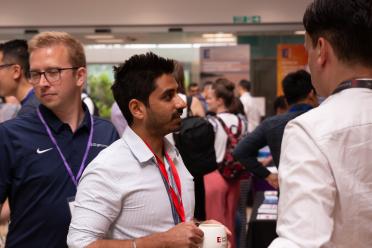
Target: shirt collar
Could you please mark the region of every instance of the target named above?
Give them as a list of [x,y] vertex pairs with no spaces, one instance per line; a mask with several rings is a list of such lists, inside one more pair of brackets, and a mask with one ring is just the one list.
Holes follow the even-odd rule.
[[[131,151],[136,158],[140,163],[145,165],[150,160],[155,159],[155,157],[151,150],[149,149],[144,141],[128,126],[127,126],[124,131],[122,138],[124,141],[129,147]],[[179,154],[176,148],[165,138],[164,139],[164,143],[165,149],[172,160],[175,162],[175,160],[179,159]]]
[[247,91],[243,93],[242,96],[249,96],[250,98],[251,94],[251,93]]
[[295,104],[291,107],[289,108],[288,112],[306,111],[307,111],[313,108],[314,107],[308,104],[302,103],[300,104]]
[[[53,132],[58,133],[62,131],[64,125],[68,125],[65,123],[61,122],[59,118],[49,109],[45,106],[41,104],[39,106],[42,115],[48,125],[53,131]],[[85,127],[89,130],[91,126],[90,119],[90,114],[88,110],[88,109],[84,103],[82,103],[82,105],[84,113],[84,117],[82,122],[79,126],[78,129]]]

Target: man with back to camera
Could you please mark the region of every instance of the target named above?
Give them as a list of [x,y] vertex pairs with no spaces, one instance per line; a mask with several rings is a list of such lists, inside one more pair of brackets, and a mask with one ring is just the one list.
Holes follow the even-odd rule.
[[315,0],[306,10],[303,20],[306,32],[305,39],[305,46],[308,53],[308,61],[314,86],[318,94],[327,98],[320,106],[289,122],[284,133],[279,171],[280,193],[277,232],[279,236],[270,246],[270,248],[324,247],[351,248],[349,247],[368,248],[372,247],[372,172],[371,168],[372,152],[372,2],[364,0]]
[[17,115],[21,115],[34,112],[39,104],[39,100],[36,98],[35,93],[29,81],[29,55],[27,41],[25,40],[13,40],[6,42],[0,46],[0,96],[15,96],[21,104],[21,108]]
[[17,118],[0,125],[0,199],[1,205],[8,196],[11,213],[11,220],[5,247],[43,247],[66,248],[66,239],[71,216],[68,201],[75,195],[77,182],[86,165],[106,146],[110,144],[119,137],[111,123],[91,116],[81,100],[81,93],[86,77],[86,64],[84,51],[81,43],[66,33],[56,32],[45,32],[34,36],[29,42],[30,58],[30,82],[34,87],[35,93],[41,103],[35,112]]
[[233,153],[234,158],[238,160],[246,167],[248,171],[260,178],[264,179],[273,187],[277,189],[278,187],[278,178],[276,173],[271,173],[262,163],[257,160],[259,150],[267,145],[269,146],[275,165],[279,166],[280,153],[282,140],[285,126],[291,120],[317,106],[317,99],[311,80],[310,74],[304,70],[300,70],[286,75],[282,82],[283,90],[286,100],[289,105],[289,109],[287,113],[280,115],[278,115],[265,119],[256,129],[241,140],[235,149]]
[[203,232],[191,221],[194,213],[194,185],[192,177],[184,165],[181,157],[175,148],[164,136],[175,131],[180,127],[182,110],[187,106],[177,93],[178,85],[172,73],[174,69],[174,64],[172,60],[162,58],[152,53],[133,56],[117,69],[115,75],[115,82],[112,88],[114,96],[128,123],[121,139],[114,143],[92,161],[80,180],[71,224],[68,236],[68,243],[70,248],[86,247],[125,248],[137,247],[142,248],[172,247],[176,248],[191,247],[199,247],[203,237]]
[[243,79],[238,83],[237,87],[238,93],[240,97],[239,98],[242,104],[243,104],[244,110],[245,115],[248,121],[248,132],[252,132],[259,124],[261,119],[261,116],[258,107],[255,103],[253,97],[252,98],[250,91],[251,93],[252,84],[250,81]]

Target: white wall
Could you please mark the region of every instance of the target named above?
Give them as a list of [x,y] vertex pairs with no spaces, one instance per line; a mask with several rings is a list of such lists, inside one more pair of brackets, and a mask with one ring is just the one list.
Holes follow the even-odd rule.
[[249,15],[260,15],[262,23],[297,23],[302,21],[302,17],[306,7],[312,0],[181,0],[138,0],[134,1],[126,0],[107,0],[103,1],[91,0],[66,0],[62,1],[50,0],[1,0],[0,17],[0,27],[66,26],[93,25],[159,25],[182,24],[225,24],[232,23],[232,16]]

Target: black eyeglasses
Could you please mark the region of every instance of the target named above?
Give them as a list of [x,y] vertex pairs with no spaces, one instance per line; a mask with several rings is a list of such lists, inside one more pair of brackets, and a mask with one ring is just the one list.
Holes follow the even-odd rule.
[[12,66],[12,65],[16,65],[13,63],[11,64],[4,64],[0,65],[0,69],[1,69]]
[[71,67],[69,68],[51,68],[47,69],[43,72],[37,71],[30,71],[30,83],[34,85],[35,85],[39,84],[41,77],[41,75],[43,75],[50,85],[54,85],[55,83],[60,81],[61,77],[61,71],[68,70],[75,70],[79,68],[80,67]]

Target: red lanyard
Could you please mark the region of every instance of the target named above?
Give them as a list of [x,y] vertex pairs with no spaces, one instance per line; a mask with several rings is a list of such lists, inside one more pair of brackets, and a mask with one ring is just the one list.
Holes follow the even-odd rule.
[[185,214],[184,207],[182,201],[181,185],[179,176],[176,168],[172,160],[169,156],[167,152],[164,151],[165,155],[166,158],[170,166],[171,170],[177,189],[179,196],[179,198],[170,183],[167,171],[165,165],[161,159],[155,154],[150,146],[145,142],[148,147],[154,155],[156,159],[159,170],[164,180],[167,184],[166,186],[168,195],[169,195],[181,221],[181,222],[185,222]]

